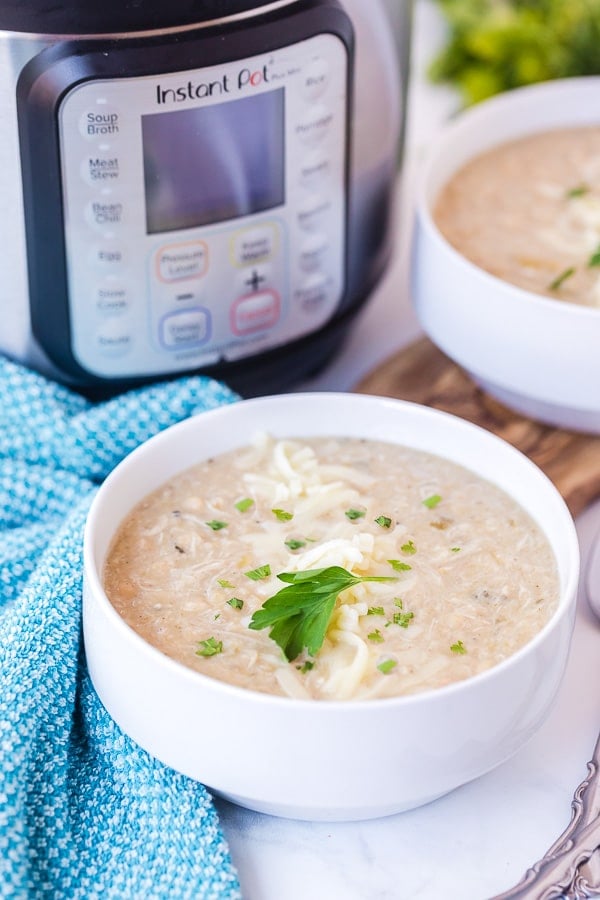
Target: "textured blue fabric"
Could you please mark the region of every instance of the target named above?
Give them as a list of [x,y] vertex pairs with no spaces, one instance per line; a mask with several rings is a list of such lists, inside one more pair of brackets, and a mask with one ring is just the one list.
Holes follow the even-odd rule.
[[153,899],[236,900],[242,895],[212,801],[205,788],[158,763],[123,734],[101,705],[87,675],[81,642],[82,536],[87,511],[97,485],[127,453],[156,432],[193,414],[238,399],[227,387],[207,378],[188,378],[133,391],[112,400],[96,404],[0,357],[0,896],[4,898],[79,898],[83,900],[149,900]]

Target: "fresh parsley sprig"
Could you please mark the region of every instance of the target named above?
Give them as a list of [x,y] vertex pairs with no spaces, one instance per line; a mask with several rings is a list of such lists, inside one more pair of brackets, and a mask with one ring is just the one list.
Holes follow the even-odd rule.
[[277,577],[288,585],[266,600],[262,607],[253,614],[249,627],[254,630],[270,629],[269,636],[280,646],[288,662],[296,659],[305,648],[310,656],[315,656],[321,648],[334,610],[336,601],[341,592],[357,584],[365,582],[388,582],[398,580],[392,576],[357,576],[338,565],[318,569],[280,573]]

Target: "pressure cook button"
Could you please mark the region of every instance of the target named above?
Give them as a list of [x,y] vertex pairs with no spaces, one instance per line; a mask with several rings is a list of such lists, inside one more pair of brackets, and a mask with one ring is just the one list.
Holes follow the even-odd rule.
[[330,73],[328,61],[323,58],[314,58],[305,68],[303,74],[303,92],[305,97],[310,100],[314,100],[320,97],[324,92],[329,82],[329,77]]
[[308,114],[296,125],[295,130],[296,136],[306,143],[310,144],[314,144],[322,140],[329,130],[332,124],[334,116],[332,112],[322,105],[318,105],[311,108]]
[[80,133],[86,138],[94,140],[117,136],[119,134],[121,122],[121,116],[119,111],[113,107],[99,103],[96,108],[88,110],[80,117],[79,124]]
[[155,252],[155,261],[156,273],[159,279],[164,282],[172,282],[200,278],[206,273],[208,265],[208,245],[203,241],[191,241],[178,244],[163,245]]
[[256,227],[244,229],[235,233],[232,239],[232,248],[234,264],[238,266],[249,266],[267,260],[273,256],[276,248],[277,232],[274,225],[264,225]]
[[203,309],[190,309],[171,313],[163,317],[160,324],[160,341],[165,349],[178,349],[197,346],[207,341],[210,335],[210,323],[208,311]]
[[84,158],[81,165],[81,170],[82,178],[89,184],[95,187],[103,188],[114,184],[118,181],[120,174],[119,157],[111,155],[99,155],[90,155]]
[[280,313],[280,300],[278,294],[274,291],[264,291],[241,297],[231,307],[231,327],[233,334],[242,335],[260,331],[273,327],[277,323]]
[[86,207],[85,212],[85,217],[87,222],[94,227],[104,230],[120,226],[123,222],[123,212],[124,208],[122,202],[107,202],[98,200],[90,202]]
[[124,355],[129,352],[133,344],[133,336],[130,324],[129,322],[120,318],[111,318],[102,324],[96,333],[96,343],[99,350],[102,354],[109,356],[119,356]]

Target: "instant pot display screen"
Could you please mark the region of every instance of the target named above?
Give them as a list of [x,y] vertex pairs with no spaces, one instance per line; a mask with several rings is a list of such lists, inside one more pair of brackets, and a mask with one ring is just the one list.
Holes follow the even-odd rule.
[[203,107],[142,116],[142,130],[147,229],[148,234],[201,226],[251,214],[280,205],[284,202],[284,88],[251,97]]

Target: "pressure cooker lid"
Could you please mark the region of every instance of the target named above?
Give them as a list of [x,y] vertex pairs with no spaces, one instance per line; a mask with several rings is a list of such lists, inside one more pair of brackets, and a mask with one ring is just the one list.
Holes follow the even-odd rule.
[[54,0],[9,0],[5,2],[0,1],[0,30],[44,34],[66,34],[75,35],[106,34],[167,28],[191,24],[229,16],[276,4],[271,0],[124,0],[81,0],[75,3],[58,3]]

